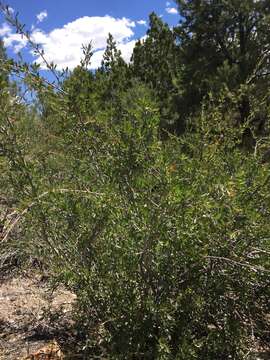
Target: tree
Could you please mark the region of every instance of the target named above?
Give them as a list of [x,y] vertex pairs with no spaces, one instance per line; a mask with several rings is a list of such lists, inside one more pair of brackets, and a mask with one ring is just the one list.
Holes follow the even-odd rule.
[[160,106],[160,110],[162,122],[161,127],[167,129],[179,132],[183,129],[180,115],[179,102],[179,78],[181,74],[178,53],[178,48],[175,41],[175,36],[167,24],[162,21],[154,12],[150,14],[149,20],[150,26],[145,39],[138,41],[134,49],[132,60],[132,65],[133,75],[143,81],[155,90]]
[[125,63],[121,55],[121,51],[117,49],[116,42],[113,37],[112,34],[109,33],[107,41],[107,46],[103,56],[103,59],[101,65],[101,71],[103,72],[107,72],[107,73],[114,70],[115,69],[120,66],[125,66]]
[[112,35],[109,33],[107,41],[107,46],[103,55],[103,59],[100,67],[97,72],[97,79],[100,93],[101,93],[103,103],[106,103],[106,101],[112,102],[117,99],[117,94],[121,91],[125,90],[127,86],[128,76],[128,67],[123,58],[121,54],[121,51],[117,49],[116,43]]
[[89,69],[91,61],[93,54],[93,49],[91,41],[88,45],[82,47],[83,53],[83,57],[80,63],[73,71],[69,73],[69,76],[65,79],[63,87],[68,95],[68,101],[71,112],[75,113],[81,117],[92,114],[94,111],[95,105],[94,96],[95,84],[94,86],[95,78],[93,72]]
[[[185,87],[185,98],[190,106],[192,98],[193,108],[198,105],[209,90],[216,92],[225,86],[232,91],[238,90],[243,85],[249,82],[265,79],[269,73],[269,43],[270,39],[269,22],[270,3],[266,0],[259,1],[251,0],[210,0],[206,1],[198,0],[176,0],[181,18],[180,25],[176,29],[178,39],[181,45],[181,58],[184,64],[183,82]],[[248,118],[250,114],[250,105],[248,96],[244,93],[239,102],[239,124],[243,124]]]
[[66,89],[68,93],[70,107],[74,113],[84,115],[93,113],[94,101],[93,102],[94,94],[94,74],[89,70],[81,66],[77,66],[66,80],[64,84],[64,89]]

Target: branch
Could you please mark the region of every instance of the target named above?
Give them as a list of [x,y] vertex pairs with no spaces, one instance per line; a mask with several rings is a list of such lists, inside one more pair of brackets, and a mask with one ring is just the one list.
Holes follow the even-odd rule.
[[[57,81],[58,87],[62,91],[60,84],[61,84],[60,77],[62,76],[59,76],[55,66],[53,63],[49,63],[46,58],[44,54],[44,50],[40,48],[40,45],[36,43],[35,42],[31,37],[29,31],[24,30],[25,26],[23,25],[18,21],[17,14],[14,17],[8,6],[4,2],[0,1],[0,9],[4,14],[7,21],[9,23],[14,27],[16,28],[16,32],[21,35],[21,36],[26,38],[31,48],[33,49],[36,54],[40,56],[46,67],[53,75]],[[51,82],[50,85],[52,85]]]
[[239,262],[236,261],[225,257],[211,256],[206,256],[207,259],[210,259],[224,261],[229,262],[235,265],[243,267],[246,267],[250,269],[255,272],[261,271],[262,272],[270,273],[270,270],[265,269],[261,267],[255,266],[250,265],[250,264]]
[[20,213],[19,213],[15,219],[4,231],[4,233],[1,240],[3,242],[7,241],[8,238],[10,234],[15,227],[27,213],[34,206],[43,198],[50,194],[54,193],[58,193],[62,194],[66,193],[77,194],[88,194],[98,196],[105,195],[102,193],[92,192],[88,190],[65,189],[64,189],[53,189],[45,192],[40,195],[31,203]]

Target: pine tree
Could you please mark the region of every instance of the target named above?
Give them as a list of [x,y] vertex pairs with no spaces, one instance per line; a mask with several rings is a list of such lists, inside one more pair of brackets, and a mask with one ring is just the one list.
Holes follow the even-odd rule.
[[[181,18],[180,24],[176,31],[181,50],[181,56],[184,66],[183,82],[185,86],[185,92],[184,97],[187,103],[187,108],[198,106],[203,98],[210,90],[216,93],[225,86],[232,91],[239,89],[241,85],[246,84],[251,77],[262,80],[269,71],[269,47],[270,35],[269,28],[270,24],[269,19],[270,3],[266,0],[259,1],[251,0],[211,0],[207,1],[197,0],[176,0]],[[248,96],[243,96],[239,104],[240,117],[241,123],[246,121],[250,113]]]
[[128,67],[121,55],[121,51],[117,49],[117,44],[110,32],[107,41],[107,46],[103,55],[101,66],[97,72],[97,80],[100,94],[103,102],[109,101],[111,103],[117,99],[117,95],[122,91],[126,90],[128,79]]
[[113,35],[109,33],[107,41],[107,45],[104,53],[101,65],[101,71],[104,72],[111,72],[115,70],[116,70],[116,68],[126,65],[121,55],[121,51],[117,49],[116,41],[114,40]]
[[178,48],[175,41],[174,32],[169,28],[168,24],[164,23],[153,11],[149,18],[149,28],[145,39],[138,41],[134,49],[132,60],[133,75],[148,84],[156,93],[160,103],[161,116],[162,122],[161,127],[171,130],[178,130],[182,127],[180,115],[180,109],[178,108],[179,88],[179,79],[181,75],[178,53]]

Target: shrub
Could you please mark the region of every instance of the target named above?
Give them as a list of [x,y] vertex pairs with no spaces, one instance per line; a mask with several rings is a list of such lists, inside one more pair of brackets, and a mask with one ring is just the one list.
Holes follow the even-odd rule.
[[[0,118],[1,169],[5,172],[1,182],[1,193],[14,200],[12,205],[13,215],[3,228],[2,241],[7,244],[14,230],[19,227],[21,240],[13,242],[18,250],[34,257],[49,269],[58,282],[69,286],[77,295],[77,313],[82,339],[81,349],[90,358],[96,356],[118,359],[246,359],[256,339],[269,342],[269,333],[266,315],[269,311],[269,184],[268,165],[262,165],[254,155],[243,151],[240,146],[242,129],[236,130],[232,120],[234,108],[228,110],[228,98],[211,99],[192,120],[193,127],[178,139],[170,135],[161,143],[159,131],[160,120],[155,97],[152,91],[138,81],[131,81],[128,89],[119,89],[108,103],[102,104],[99,96],[90,95],[93,102],[89,110],[85,102],[86,93],[81,97],[76,92],[78,80],[88,70],[77,68],[74,77],[59,88],[42,81],[35,69],[25,66],[26,84],[36,91],[40,106],[38,111],[7,101]],[[90,76],[88,85],[92,87],[95,76]]]

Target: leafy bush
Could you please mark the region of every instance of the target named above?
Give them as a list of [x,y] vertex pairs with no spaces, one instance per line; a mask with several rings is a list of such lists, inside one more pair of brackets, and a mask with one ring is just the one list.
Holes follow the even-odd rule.
[[[6,174],[10,180],[9,187],[16,197],[22,231],[21,245],[53,270],[59,281],[71,286],[78,296],[77,314],[85,340],[84,348],[90,357],[99,354],[113,358],[178,359],[241,359],[248,350],[253,335],[266,341],[268,336],[266,318],[269,294],[269,200],[268,169],[258,163],[256,158],[244,154],[236,145],[237,134],[225,119],[220,127],[220,108],[208,107],[199,118],[197,132],[190,132],[180,139],[172,137],[164,143],[160,143],[158,128],[159,118],[151,93],[146,87],[136,83],[122,95],[117,118],[108,117],[105,109],[82,124],[70,110],[65,111],[65,122],[60,122],[61,132],[56,133],[53,127],[53,141],[42,139],[43,134],[50,135],[42,124],[35,126],[35,136],[29,136],[29,129],[25,130],[27,121],[21,114],[17,116],[15,124],[6,128],[6,134],[13,134],[12,142],[6,135],[6,149],[10,146]],[[51,115],[56,119],[60,107]]]
[[[260,145],[251,154],[242,150],[242,134],[247,122],[236,128],[234,118],[239,102],[239,93],[212,96],[191,119],[191,128],[178,138],[168,134],[165,141],[161,141],[160,126],[161,121],[155,92],[134,78],[129,80],[127,89],[114,83],[106,71],[90,75],[82,62],[81,67],[56,86],[41,79],[35,66],[8,64],[25,75],[25,84],[37,94],[38,108],[28,108],[20,102],[12,102],[8,94],[1,111],[0,128],[1,161],[0,166],[4,175],[1,179],[1,195],[12,200],[9,217],[3,226],[2,243],[35,258],[49,269],[57,280],[73,289],[78,299],[76,318],[80,324],[81,350],[90,358],[97,356],[115,359],[244,359],[250,355],[256,339],[269,343],[269,259],[269,167],[259,161]],[[20,231],[19,238],[9,239],[16,229]],[[120,57],[117,52],[118,63],[125,68]],[[107,94],[106,103],[102,99],[102,94]],[[263,110],[268,111],[266,101]],[[260,105],[254,104],[254,112]]]

